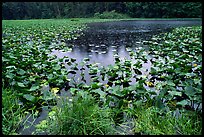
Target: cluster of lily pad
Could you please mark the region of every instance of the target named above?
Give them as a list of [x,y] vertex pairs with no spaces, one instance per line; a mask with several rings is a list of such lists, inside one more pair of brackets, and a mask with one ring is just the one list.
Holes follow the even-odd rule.
[[11,87],[19,91],[19,96],[22,100],[21,101],[25,107],[32,109],[42,105],[44,101],[48,101],[43,97],[42,86],[49,84],[51,88],[59,87],[68,80],[67,78],[68,70],[64,66],[60,64],[60,60],[55,56],[49,56],[49,55],[53,49],[62,49],[65,51],[69,51],[71,47],[67,47],[65,41],[71,39],[75,39],[82,34],[82,30],[85,28],[85,24],[75,23],[70,21],[62,20],[55,20],[43,22],[36,20],[31,21],[3,21],[2,52],[2,76],[3,88]]
[[[150,46],[150,50],[146,51],[141,48],[137,48],[134,50],[128,50],[131,58],[130,60],[121,58],[116,54],[114,55],[115,61],[115,65],[108,65],[108,67],[100,67],[96,64],[87,63],[90,60],[85,58],[82,64],[86,64],[86,68],[84,65],[80,70],[85,70],[89,68],[88,72],[92,81],[88,85],[84,75],[84,71],[81,71],[81,77],[82,81],[75,85],[74,87],[70,86],[68,90],[74,95],[77,93],[84,94],[90,93],[96,96],[99,100],[99,101],[110,107],[112,105],[119,108],[127,106],[127,102],[133,104],[138,104],[142,103],[151,106],[156,106],[166,111],[179,109],[183,108],[192,110],[201,111],[202,98],[201,81],[201,65],[202,61],[201,56],[201,52],[202,40],[201,27],[189,27],[185,28],[179,28],[175,29],[170,33],[165,33],[162,35],[154,36],[151,41],[144,41],[143,43]],[[143,72],[149,70],[143,70],[142,64],[147,63],[145,62],[150,61],[152,65],[149,73],[143,75]],[[76,68],[72,73],[77,74]]]
[[[48,104],[54,100],[63,88],[74,96],[78,94],[85,98],[87,94],[92,94],[98,101],[100,105],[118,109],[128,108],[130,111],[134,111],[134,107],[140,107],[141,105],[150,106],[155,106],[165,111],[174,110],[178,108],[193,109],[200,111],[199,107],[202,102],[201,68],[202,60],[202,34],[201,27],[196,27],[178,28],[169,33],[165,33],[161,35],[155,36],[149,41],[142,42],[149,46],[149,52],[142,48],[128,49],[129,53],[131,59],[121,58],[116,54],[114,55],[115,65],[101,66],[96,63],[94,64],[90,62],[89,58],[84,58],[82,62],[77,63],[76,59],[68,57],[59,58],[50,54],[53,49],[58,49],[70,52],[71,46],[65,44],[67,40],[75,39],[79,36],[83,34],[82,30],[85,29],[85,25],[79,22],[78,23],[65,20],[55,20],[44,22],[34,21],[14,21],[16,23],[3,21],[2,52],[2,76],[3,88],[12,87],[18,91],[18,96],[25,107],[32,110]],[[150,70],[143,70],[142,65],[150,60],[152,65]],[[44,89],[44,87],[49,85],[50,89]],[[88,83],[86,77],[91,77]]]
[[159,97],[163,99],[162,102],[167,104],[172,107],[184,107],[187,109],[202,111],[200,107],[202,106],[202,77],[201,73],[202,67],[202,30],[201,26],[195,26],[191,27],[183,27],[174,29],[171,33],[165,33],[161,36],[154,36],[151,41],[147,42],[150,47],[150,53],[153,57],[151,61],[153,65],[150,73],[155,82],[155,86],[159,93]]

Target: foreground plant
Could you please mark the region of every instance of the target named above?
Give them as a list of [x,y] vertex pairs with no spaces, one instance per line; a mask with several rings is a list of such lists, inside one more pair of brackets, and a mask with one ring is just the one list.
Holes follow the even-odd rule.
[[190,111],[182,110],[177,110],[175,114],[171,111],[165,113],[157,108],[158,107],[151,107],[147,108],[143,107],[141,107],[137,109],[135,114],[137,117],[135,120],[135,126],[134,130],[136,134],[140,134],[157,135],[201,135],[202,133],[202,117]]
[[4,135],[8,135],[17,134],[17,130],[19,127],[22,120],[24,116],[22,112],[23,110],[23,106],[19,105],[19,100],[17,97],[16,99],[17,93],[15,90],[11,89],[6,89],[2,88],[2,132]]
[[47,134],[56,135],[99,135],[114,134],[113,121],[111,117],[110,109],[106,108],[100,108],[95,100],[91,95],[85,94],[86,97],[82,98],[83,97],[79,95],[75,96],[71,102],[67,98],[63,100],[61,100],[60,107],[53,107],[51,112],[49,113],[49,117],[48,119],[43,121],[38,125],[37,126],[39,132],[42,131],[46,132]]

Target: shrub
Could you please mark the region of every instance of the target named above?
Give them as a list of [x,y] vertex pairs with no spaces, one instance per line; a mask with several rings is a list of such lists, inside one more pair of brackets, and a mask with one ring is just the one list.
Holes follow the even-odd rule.
[[115,10],[108,12],[106,11],[101,14],[97,12],[97,13],[94,14],[94,18],[107,19],[120,19],[129,18],[129,16],[128,15],[115,12]]

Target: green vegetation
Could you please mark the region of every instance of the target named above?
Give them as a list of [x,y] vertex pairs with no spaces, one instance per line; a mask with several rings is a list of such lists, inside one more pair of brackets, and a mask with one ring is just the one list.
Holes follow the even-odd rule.
[[[59,58],[50,54],[53,49],[62,50],[66,52],[72,51],[72,45],[66,46],[66,41],[76,39],[83,34],[82,30],[87,29],[85,23],[100,21],[109,21],[114,20],[88,19],[63,19],[57,20],[54,19],[50,20],[25,20],[7,21],[3,20],[2,29],[2,80],[3,90],[2,98],[3,134],[14,134],[26,112],[40,111],[43,106],[51,106],[52,108],[47,119],[41,122],[37,127],[39,132],[44,132],[51,134],[63,135],[68,134],[124,134],[130,131],[119,131],[117,127],[125,127],[127,122],[124,118],[125,115],[134,125],[134,127],[128,126],[133,134],[202,134],[202,111],[200,107],[202,104],[201,66],[202,62],[202,26],[176,28],[171,32],[162,34],[155,36],[149,41],[143,41],[143,43],[149,46],[151,50],[147,51],[142,48],[137,48],[133,49],[127,48],[131,59],[122,58],[116,53],[114,56],[115,64],[104,67],[99,67],[97,63],[91,64],[88,58],[84,58],[82,62],[77,63],[76,59],[68,57]],[[142,75],[142,65],[149,59],[152,64],[150,74],[146,75]],[[72,97],[69,103],[58,95],[65,86],[67,86],[66,92],[71,93]],[[89,85],[85,83],[84,70],[88,68],[91,81]],[[81,77],[81,81],[77,82],[73,80],[76,76],[76,72],[80,72]],[[132,78],[137,81],[131,85],[130,84]],[[65,69],[65,65],[71,66],[69,70]],[[67,74],[72,74],[72,78],[67,78]],[[45,85],[50,88],[44,90]],[[22,105],[17,105],[20,101]],[[102,78],[102,82],[98,81]],[[79,67],[84,69],[78,69]]]
[[103,134],[101,135],[109,134],[113,134],[115,129],[111,126],[115,123],[114,122],[111,118],[110,108],[100,108],[97,103],[96,101],[92,96],[88,94],[84,95],[79,95],[82,93],[78,92],[81,93],[71,99],[71,101],[70,102],[68,98],[58,101],[62,101],[59,103],[61,107],[53,107],[51,112],[49,114],[49,118],[46,122],[46,120],[42,121],[39,125],[37,125],[39,131],[37,132],[46,132],[47,134],[56,135],[96,135]]
[[138,117],[135,121],[135,132],[140,134],[147,135],[194,135],[201,134],[202,132],[202,120],[201,116],[196,115],[196,114],[189,111],[183,110],[180,113],[179,110],[172,114],[172,111],[167,112],[165,113],[157,108],[158,107],[152,107],[146,108],[140,107],[136,112],[136,116],[138,116]]
[[7,89],[2,88],[2,130],[3,134],[16,134],[16,131],[19,127],[22,120],[25,115],[23,113],[23,107],[24,106],[20,105],[19,98],[17,98],[17,92],[15,90]]
[[[126,14],[131,17],[136,18],[202,18],[202,2],[3,2],[2,7],[2,18],[6,20],[17,19],[48,19],[59,18],[89,18],[95,15],[102,17],[110,17],[111,15],[115,15],[119,18],[120,17],[125,18],[120,14]],[[111,11],[115,11],[115,13],[110,15]]]
[[202,87],[201,83],[202,79],[201,75],[202,61],[202,31],[201,27],[183,27],[174,29],[171,33],[166,33],[162,36],[156,36],[152,38],[152,41],[149,41],[148,44],[150,47],[150,52],[155,60],[151,62],[153,62],[153,66],[150,73],[156,79],[163,80],[156,83],[156,90],[160,91],[160,96],[168,95],[164,97],[166,101],[175,101],[176,105],[185,107],[189,109],[193,109],[195,104],[200,105],[202,102]]
[[94,18],[107,19],[117,19],[130,18],[130,17],[124,14],[114,12],[116,11],[115,10],[108,12],[106,11],[101,14],[97,12],[97,13],[94,14]]

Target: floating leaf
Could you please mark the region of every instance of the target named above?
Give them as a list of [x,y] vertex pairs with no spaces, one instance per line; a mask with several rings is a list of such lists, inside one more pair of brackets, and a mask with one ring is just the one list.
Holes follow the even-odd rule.
[[23,83],[19,82],[17,82],[18,86],[22,87],[26,87],[25,86]]
[[185,88],[185,94],[189,96],[190,97],[194,95],[195,93],[196,95],[196,93],[193,87],[192,86],[188,86],[186,87]]
[[175,84],[171,81],[167,81],[167,84],[170,86],[175,86]]
[[40,88],[38,87],[40,86],[35,85],[31,85],[33,86],[28,90],[30,91],[34,91]]
[[112,94],[116,95],[117,96],[122,97],[123,95],[121,92],[120,86],[118,85],[112,88],[113,89]]
[[21,75],[23,75],[27,72],[22,69],[20,69],[17,73]]
[[34,95],[28,94],[24,94],[23,97],[28,100],[34,103],[36,101],[36,97],[32,96]]
[[75,88],[70,88],[70,91],[72,95],[76,94],[76,90],[77,91],[79,90]]
[[179,102],[177,102],[177,106],[178,105],[184,106],[188,104],[188,101],[187,100],[183,100]]
[[181,96],[182,96],[182,93],[181,92],[173,91],[168,91],[169,94],[171,94],[171,96],[176,96],[174,95]]
[[60,88],[55,87],[57,88],[52,88],[51,91],[52,92],[55,94],[58,93],[59,89]]
[[106,95],[107,94],[100,89],[95,89],[97,90],[93,90],[90,92],[96,93],[100,95],[100,98],[104,98]]

